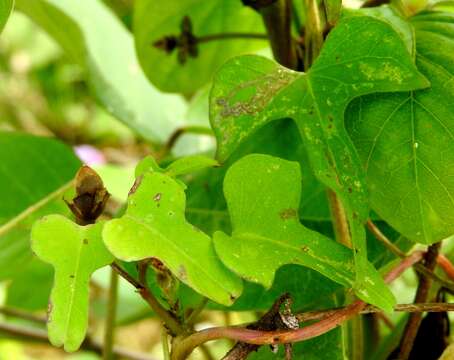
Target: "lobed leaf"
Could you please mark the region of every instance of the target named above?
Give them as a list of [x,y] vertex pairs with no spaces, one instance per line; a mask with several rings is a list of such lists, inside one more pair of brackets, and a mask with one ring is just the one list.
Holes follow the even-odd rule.
[[[396,31],[386,22],[367,16],[353,16],[342,20],[330,34],[319,57],[306,75],[288,70],[269,60],[256,56],[239,57],[230,61],[222,67],[215,79],[210,102],[210,118],[218,143],[218,158],[223,162],[241,142],[265,124],[276,119],[288,117],[296,121],[315,176],[324,184],[336,192],[344,206],[349,224],[354,251],[357,281],[355,286],[359,289],[366,287],[370,269],[367,260],[364,223],[368,217],[368,209],[365,177],[360,160],[344,126],[344,111],[349,102],[354,98],[367,93],[409,90],[426,87],[429,83],[417,70],[405,45]],[[376,293],[388,291],[382,280],[377,286]]]
[[367,276],[364,284],[360,289],[355,282],[355,270],[353,252],[346,247],[322,235],[303,226],[299,221],[298,213],[301,191],[301,176],[299,164],[266,155],[247,155],[231,166],[226,175],[224,182],[224,191],[228,206],[233,229],[231,238],[222,232],[215,232],[214,241],[217,254],[229,268],[249,281],[260,283],[267,288],[271,287],[277,269],[286,264],[296,264],[308,267],[322,274],[332,280],[346,287],[353,287],[360,298],[388,310],[392,309],[395,300],[371,264],[367,263]]
[[187,222],[184,215],[185,209],[185,196],[183,187],[181,183],[169,176],[159,172],[145,172],[137,180],[128,199],[128,205],[126,213],[123,217],[109,221],[103,231],[103,237],[106,245],[116,257],[125,261],[135,261],[154,257],[162,261],[177,278],[198,292],[216,302],[226,305],[232,304],[242,291],[242,281],[228,270],[217,257],[212,244],[211,238]]
[[40,259],[52,265],[55,271],[53,288],[50,299],[50,309],[48,321],[48,334],[50,342],[55,346],[63,346],[66,351],[77,351],[85,337],[88,323],[88,291],[90,277],[94,271],[111,263],[114,259],[103,244],[101,234],[103,223],[101,222],[93,225],[81,226],[60,215],[49,215],[36,222],[33,227],[31,237],[33,250]]

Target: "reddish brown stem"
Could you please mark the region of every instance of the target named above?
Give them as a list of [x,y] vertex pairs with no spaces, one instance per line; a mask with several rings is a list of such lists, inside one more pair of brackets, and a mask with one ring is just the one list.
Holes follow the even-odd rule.
[[[296,330],[287,330],[269,331],[253,330],[240,327],[219,327],[206,329],[195,333],[179,341],[174,347],[171,356],[171,360],[184,360],[198,346],[206,342],[222,338],[227,338],[246,343],[259,345],[270,344],[283,344],[297,342],[309,339],[323,334],[333,329],[359,313],[368,305],[362,301],[358,300],[346,307],[339,310],[316,323]],[[424,253],[420,252],[416,252],[403,260],[392,270],[386,275],[385,280],[388,283],[400,276],[404,271],[422,259]]]
[[437,262],[438,264],[449,278],[450,279],[454,281],[454,266],[450,260],[444,255],[443,254],[439,254],[437,258]]

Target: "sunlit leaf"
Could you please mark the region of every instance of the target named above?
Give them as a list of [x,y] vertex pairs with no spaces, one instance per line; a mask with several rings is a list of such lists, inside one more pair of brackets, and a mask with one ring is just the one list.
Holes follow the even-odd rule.
[[125,215],[119,219],[112,220],[106,224],[103,233],[104,240],[108,248],[117,258],[127,261],[135,261],[155,257],[164,263],[176,277],[200,293],[217,302],[226,305],[231,305],[240,294],[242,289],[242,281],[226,268],[216,256],[211,238],[187,222],[184,215],[185,207],[185,197],[184,190],[181,184],[170,176],[156,172],[144,172],[138,179],[128,199],[128,207]]
[[98,223],[93,225],[81,226],[60,215],[50,215],[36,222],[32,230],[32,249],[40,259],[52,265],[55,271],[53,287],[50,300],[50,310],[48,322],[48,333],[50,342],[55,346],[64,346],[65,351],[76,351],[84,339],[88,323],[88,293],[90,277],[95,270],[107,265],[113,261],[113,257],[107,250],[102,241],[101,234],[103,223]]
[[339,243],[305,227],[299,221],[298,212],[301,190],[301,177],[299,164],[264,155],[248,155],[233,165],[227,173],[224,182],[224,190],[231,218],[233,230],[231,238],[222,232],[215,232],[214,237],[216,251],[223,262],[233,271],[250,281],[259,283],[268,288],[272,285],[276,270],[284,264],[298,264],[311,268],[345,287],[353,287],[360,298],[388,310],[392,309],[394,298],[371,264],[367,264],[367,281],[359,288],[355,282],[355,270],[353,252]]
[[262,126],[272,120],[289,117],[296,121],[315,176],[328,187],[335,191],[343,203],[349,223],[355,257],[357,281],[356,288],[366,287],[368,272],[364,224],[369,214],[365,178],[358,155],[344,128],[344,109],[354,97],[374,92],[401,91],[426,87],[430,84],[417,70],[399,34],[386,22],[367,16],[352,16],[341,21],[329,35],[319,57],[307,74],[290,71],[267,59],[255,56],[243,56],[231,60],[221,68],[215,78],[211,96],[210,119],[218,141],[218,156],[221,161],[225,160],[240,143]]

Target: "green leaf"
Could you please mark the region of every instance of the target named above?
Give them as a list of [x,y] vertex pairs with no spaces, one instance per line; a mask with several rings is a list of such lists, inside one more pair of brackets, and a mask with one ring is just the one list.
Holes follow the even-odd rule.
[[0,274],[0,279],[5,279],[15,275],[25,267],[31,256],[29,244],[29,234],[31,226],[37,218],[50,213],[61,212],[68,212],[62,200],[57,200],[72,184],[72,180],[81,163],[69,147],[54,139],[34,136],[11,132],[0,132]]
[[221,161],[226,159],[241,142],[266,123],[279,118],[290,117],[296,121],[312,167],[316,177],[325,185],[335,191],[343,203],[349,224],[354,252],[358,289],[366,286],[368,271],[364,224],[369,214],[364,172],[356,151],[344,128],[344,109],[353,98],[369,93],[410,90],[427,86],[428,82],[417,70],[402,40],[388,23],[366,16],[354,16],[342,20],[329,35],[320,55],[313,66],[307,74],[292,72],[267,59],[256,56],[246,56],[233,59],[223,66],[215,77],[210,103],[210,118],[218,143],[218,156]]
[[136,0],[134,8],[134,29],[135,41],[139,60],[146,74],[152,83],[160,89],[172,92],[191,93],[198,89],[211,80],[213,72],[230,57],[253,51],[268,46],[267,42],[263,40],[245,39],[227,39],[207,42],[198,44],[198,54],[196,58],[189,57],[184,65],[178,62],[177,48],[171,55],[153,46],[155,42],[166,36],[179,35],[181,31],[180,26],[183,16],[188,16],[192,23],[193,34],[198,37],[226,33],[244,33],[265,34],[260,16],[250,8],[242,5],[241,1],[223,0],[187,0],[183,1],[173,0],[165,2],[158,0]]
[[219,165],[217,161],[213,159],[203,155],[193,155],[178,159],[173,162],[165,168],[165,173],[168,175],[173,177],[192,173],[211,167],[215,167]]
[[354,287],[358,296],[365,301],[391,311],[394,304],[393,296],[371,264],[367,263],[367,278],[360,288],[356,287],[354,262],[352,250],[314,231],[305,228],[299,221],[298,212],[301,190],[301,176],[299,164],[264,155],[247,155],[237,162],[228,170],[224,182],[224,190],[233,227],[232,238],[221,232],[214,233],[214,240],[216,251],[223,262],[233,271],[250,281],[257,282],[268,288],[272,285],[276,270],[284,264],[298,264],[311,268],[345,287]]
[[33,1],[25,0],[16,0],[16,7],[27,15],[50,34],[62,47],[75,62],[83,66],[86,71],[91,84],[96,94],[105,107],[114,115],[145,138],[155,141],[164,141],[176,128],[181,126],[184,117],[186,106],[183,99],[177,96],[162,94],[149,84],[138,63],[135,53],[133,39],[127,30],[111,12],[98,0],[37,0]]
[[242,281],[227,269],[223,265],[216,256],[210,237],[205,234],[187,222],[184,216],[185,206],[185,196],[183,186],[174,179],[160,172],[145,172],[138,178],[135,188],[131,193],[128,199],[128,207],[126,213],[122,218],[109,221],[103,231],[103,237],[107,247],[117,258],[127,261],[136,261],[153,257],[157,258],[165,264],[175,276],[198,292],[219,303],[226,305],[232,304],[242,291]]
[[[42,310],[47,309],[48,301],[52,286],[53,278],[52,269],[46,264],[35,257],[30,259],[23,265],[22,269],[15,268],[15,274],[7,288],[6,305],[15,308],[23,309],[31,311]],[[29,243],[29,233],[28,231],[27,242],[27,246]],[[34,291],[30,291],[32,285]],[[35,285],[39,283],[39,287]]]
[[14,5],[14,0],[0,0],[0,32],[2,31],[13,9]]
[[372,208],[387,222],[405,236],[417,242],[428,244],[440,241],[454,233],[454,124],[451,117],[454,112],[454,89],[451,85],[454,81],[454,14],[424,13],[414,17],[411,22],[416,34],[416,63],[419,69],[431,83],[430,89],[401,93],[374,95],[360,98],[353,102],[346,113],[346,119],[352,137],[366,171]]
[[88,291],[90,277],[94,271],[111,263],[114,259],[104,246],[101,235],[103,224],[102,222],[92,225],[80,226],[60,215],[50,215],[36,222],[32,230],[32,249],[40,259],[52,265],[55,271],[54,286],[51,293],[50,304],[50,311],[48,323],[48,333],[50,342],[55,346],[64,346],[65,351],[76,351],[84,339],[88,323]]

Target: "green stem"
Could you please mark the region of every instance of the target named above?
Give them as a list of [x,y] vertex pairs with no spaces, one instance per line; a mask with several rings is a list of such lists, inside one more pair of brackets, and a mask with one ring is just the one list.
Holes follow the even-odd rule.
[[161,341],[162,345],[163,355],[164,360],[170,360],[170,352],[168,340],[168,335],[167,330],[164,325],[163,327],[162,325],[161,336]]
[[114,346],[115,323],[116,319],[118,284],[118,274],[114,269],[110,269],[110,284],[108,296],[107,315],[105,323],[104,344],[103,352],[102,357],[103,360],[110,360],[114,358],[113,346]]
[[140,279],[145,281],[145,283],[136,280],[132,277],[116,263],[112,263],[111,265],[114,270],[121,276],[137,289],[138,292],[141,296],[149,305],[156,314],[158,315],[168,328],[172,334],[179,335],[185,333],[185,329],[175,317],[172,313],[165,309],[159,302],[152,293],[146,284],[146,273],[148,266],[141,265],[141,269],[139,272]]
[[351,238],[347,218],[342,204],[340,200],[334,191],[327,189],[327,195],[329,203],[332,220],[336,241],[352,249],[352,245]]
[[186,126],[176,130],[172,133],[163,147],[157,157],[161,159],[168,155],[171,151],[177,142],[183,135],[188,134],[192,134],[209,136],[213,136],[213,133],[211,129],[203,126]]
[[230,33],[223,33],[200,36],[196,36],[196,40],[198,44],[213,41],[223,40],[240,39],[258,39],[262,40],[264,39],[268,39],[268,36],[266,34],[252,33],[241,33],[234,32]]
[[186,321],[186,324],[187,326],[191,326],[196,321],[198,316],[203,310],[208,302],[208,298],[204,298],[198,306],[191,312]]
[[317,0],[304,0],[307,13],[307,18],[306,23],[304,41],[305,39],[305,60],[304,64],[307,71],[310,67],[318,56],[321,50],[324,41],[323,36],[323,32]]

